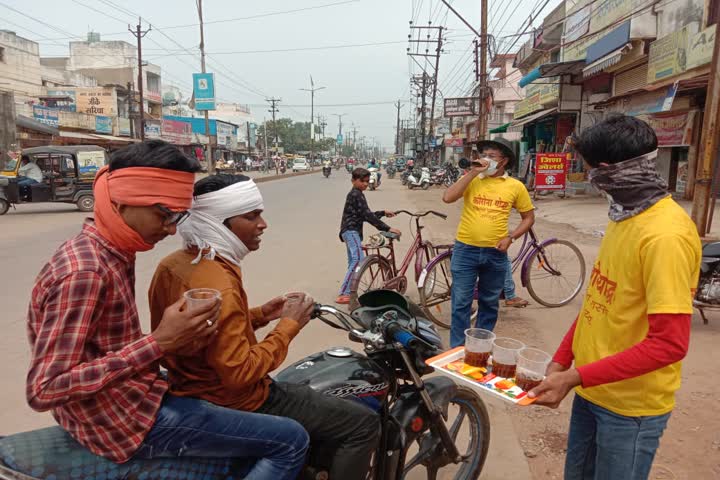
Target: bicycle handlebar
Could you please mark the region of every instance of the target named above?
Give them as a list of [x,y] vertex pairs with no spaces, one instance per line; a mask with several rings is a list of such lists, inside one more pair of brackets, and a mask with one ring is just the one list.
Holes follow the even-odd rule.
[[393,213],[398,214],[403,213],[408,215],[412,217],[424,217],[430,214],[432,214],[443,219],[447,219],[447,215],[443,213],[430,210],[429,211],[414,213],[410,212],[406,210],[398,210]]

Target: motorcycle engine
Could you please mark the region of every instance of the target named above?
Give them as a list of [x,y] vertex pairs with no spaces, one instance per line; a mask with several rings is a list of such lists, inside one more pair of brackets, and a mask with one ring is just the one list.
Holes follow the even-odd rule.
[[700,284],[698,288],[698,292],[697,297],[699,301],[710,304],[720,304],[720,272],[716,269],[709,275],[701,277]]

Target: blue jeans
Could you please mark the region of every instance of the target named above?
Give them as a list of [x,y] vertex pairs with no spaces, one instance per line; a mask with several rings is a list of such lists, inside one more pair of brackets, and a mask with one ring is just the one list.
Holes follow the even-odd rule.
[[656,450],[671,413],[657,416],[629,417],[616,414],[584,399],[580,395],[575,395],[572,411],[564,476],[565,480],[644,480],[648,478]]
[[512,263],[508,257],[507,266],[507,270],[505,276],[504,284],[503,289],[505,300],[510,300],[516,297],[515,288],[515,284],[513,279],[512,268]]
[[350,291],[350,285],[354,271],[364,258],[364,253],[362,249],[362,241],[359,233],[355,231],[346,231],[341,236],[346,245],[347,253],[348,268],[340,290],[340,295],[349,295]]
[[295,479],[305,463],[309,440],[308,434],[300,424],[288,418],[241,411],[222,407],[197,399],[166,394],[153,426],[133,458],[144,459],[188,457],[207,458],[248,458],[248,468],[247,472],[236,472],[239,478],[285,480]]
[[456,241],[453,250],[451,261],[452,284],[451,295],[452,315],[450,341],[451,347],[456,347],[464,344],[465,340],[464,331],[470,327],[471,310],[474,292],[476,285],[478,290],[478,311],[476,327],[493,331],[496,323],[499,305],[499,299],[505,280],[507,269],[508,259],[507,254],[491,247],[476,247]]
[[20,186],[29,186],[34,184],[38,184],[39,182],[34,179],[30,178],[31,177],[20,176],[17,180],[17,185]]

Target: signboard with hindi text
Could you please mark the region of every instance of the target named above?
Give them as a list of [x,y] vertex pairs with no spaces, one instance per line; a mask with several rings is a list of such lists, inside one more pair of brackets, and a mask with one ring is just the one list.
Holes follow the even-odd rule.
[[75,99],[77,112],[91,115],[112,116],[117,116],[117,97],[115,88],[96,87],[90,88],[77,88]]
[[465,97],[461,98],[444,98],[444,117],[467,116],[475,115],[475,104],[478,99],[471,97]]
[[678,75],[686,70],[687,66],[687,62],[686,49],[689,35],[688,30],[688,25],[650,44],[648,63],[647,83],[652,83]]
[[566,190],[566,178],[568,163],[571,158],[571,154],[567,153],[538,153],[536,157],[535,170],[536,181],[535,190]]

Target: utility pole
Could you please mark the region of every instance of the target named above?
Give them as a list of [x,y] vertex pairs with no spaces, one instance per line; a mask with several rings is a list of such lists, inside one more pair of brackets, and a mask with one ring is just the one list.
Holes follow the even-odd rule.
[[354,122],[353,125],[353,131],[352,129],[353,135],[353,144],[352,142],[353,149],[353,153],[356,154],[357,150],[356,145],[356,141],[357,127],[356,129]]
[[267,139],[268,137],[267,122],[265,118],[263,118],[263,122],[264,126],[263,131],[265,153],[264,156],[266,162],[269,157],[268,156],[268,148]]
[[395,154],[400,154],[400,110],[402,105],[399,99],[395,104],[397,110],[396,125],[396,129],[395,150]]
[[265,100],[271,104],[271,109],[267,111],[272,114],[272,118],[274,134],[274,152],[277,156],[278,148],[278,137],[276,121],[276,114],[280,110],[275,106],[282,100],[279,98],[275,98],[273,97]]
[[304,88],[299,90],[305,91],[309,91],[311,94],[311,113],[310,117],[311,121],[310,133],[311,139],[311,149],[310,160],[311,168],[314,169],[314,92],[327,88],[325,87],[315,87],[313,79],[310,74],[311,88],[307,89]]
[[323,140],[325,137],[325,127],[327,126],[326,117],[323,116],[322,119],[321,128],[322,136]]
[[146,31],[142,31],[142,21],[140,17],[134,31],[128,24],[128,30],[137,38],[138,75],[139,97],[139,111],[140,119],[139,124],[140,134],[140,138],[143,142],[145,140],[144,117],[144,92],[142,52],[142,38],[152,29],[151,25]]
[[480,115],[478,136],[479,140],[484,140],[486,136],[487,124],[487,117],[485,96],[488,95],[487,82],[488,32],[488,16],[487,0],[481,0],[481,34],[480,83],[479,95],[480,99],[480,106],[479,111]]
[[[215,163],[212,152],[212,144],[210,136],[209,114],[208,110],[204,110],[204,117],[205,135],[207,139],[207,152],[208,174],[215,174]],[[197,5],[200,28],[200,44],[199,46],[201,54],[201,73],[206,73],[205,53],[204,32],[203,12],[202,5],[202,0],[197,0]]]
[[[438,81],[439,63],[440,55],[442,51],[442,35],[443,27],[439,27],[438,34],[435,61],[434,76],[432,84],[433,87],[432,92],[432,97],[430,115],[431,113],[430,122],[430,137],[434,136],[434,112],[436,100]],[[482,0],[485,2],[488,0]]]
[[[338,129],[338,136],[342,136],[342,117],[348,114],[343,113],[345,114],[332,114],[337,117],[338,117],[339,122]],[[336,151],[338,157],[342,154],[342,150],[341,145],[336,142]]]
[[132,88],[132,83],[127,81],[128,103],[128,118],[132,120],[129,121],[130,129],[130,138],[135,138],[134,127],[133,115],[132,113],[134,100],[134,92]]
[[247,132],[247,138],[248,150],[248,154],[250,155],[252,150],[251,141],[251,137],[250,133],[251,131],[250,126],[250,122],[246,122]]
[[693,206],[691,215],[700,236],[704,237],[710,231],[712,224],[712,218],[717,195],[718,171],[718,156],[720,154],[720,36],[716,33],[706,100],[701,140],[698,155],[702,162],[699,166],[694,188]]

